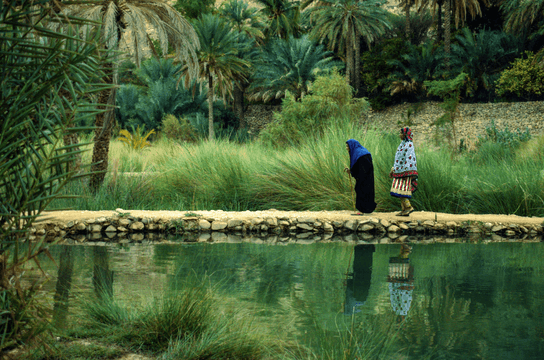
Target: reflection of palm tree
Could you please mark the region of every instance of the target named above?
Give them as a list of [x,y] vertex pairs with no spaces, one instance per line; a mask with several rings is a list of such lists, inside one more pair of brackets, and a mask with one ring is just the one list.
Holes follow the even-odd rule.
[[73,269],[73,263],[72,246],[62,246],[62,250],[60,256],[59,266],[56,287],[56,291],[54,297],[53,321],[57,327],[63,327],[67,315],[69,303],[68,301],[71,288]]
[[113,296],[113,271],[109,267],[109,254],[106,247],[100,246],[95,246],[93,249],[93,276],[92,283],[93,281],[94,290],[96,294],[99,299],[103,299],[107,297],[112,298]]
[[466,327],[466,320],[470,313],[470,300],[455,297],[455,288],[449,284],[444,284],[442,278],[434,278],[429,283],[432,288],[424,292],[430,295],[418,296],[418,300],[411,309],[411,316],[405,323],[399,338],[408,347],[415,345],[414,350],[421,349],[435,353],[438,358],[451,358],[453,354],[451,353],[452,349],[467,349],[473,347],[474,332]]

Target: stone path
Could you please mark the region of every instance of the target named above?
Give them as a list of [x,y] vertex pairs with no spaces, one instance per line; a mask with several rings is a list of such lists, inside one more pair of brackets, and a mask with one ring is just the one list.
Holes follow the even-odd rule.
[[329,240],[334,235],[351,235],[346,239],[359,240],[361,234],[363,240],[386,234],[393,239],[410,235],[432,235],[437,234],[454,236],[479,235],[494,235],[502,237],[529,237],[534,241],[541,241],[543,232],[544,217],[524,217],[513,215],[477,214],[453,214],[418,211],[407,217],[400,217],[392,213],[377,213],[356,215],[351,211],[280,211],[276,210],[232,212],[222,211],[151,211],[118,209],[114,211],[65,211],[44,213],[42,220],[36,224],[32,232],[33,236],[45,235],[60,240],[67,238],[79,243],[87,241],[136,242],[145,240],[164,239],[164,234],[177,233],[185,233],[195,235],[193,241],[239,241],[242,236],[261,236],[270,235],[318,241]]

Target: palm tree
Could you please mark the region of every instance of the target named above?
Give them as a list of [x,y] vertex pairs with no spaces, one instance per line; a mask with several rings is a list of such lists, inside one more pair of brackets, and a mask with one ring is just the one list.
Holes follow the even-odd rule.
[[358,55],[360,52],[360,37],[363,36],[369,45],[378,36],[383,33],[385,29],[391,27],[387,21],[387,11],[380,6],[383,4],[380,0],[369,0],[365,1],[351,0],[323,0],[318,2],[316,6],[310,9],[314,22],[314,29],[311,35],[321,41],[328,39],[329,43],[329,47],[332,51],[337,48],[341,52],[345,51],[346,73],[346,81],[357,90],[360,86],[360,71],[357,71],[360,64],[360,59]]
[[415,94],[418,98],[424,93],[423,88],[424,82],[428,80],[434,80],[440,74],[441,56],[436,47],[430,41],[419,47],[411,46],[411,52],[407,54],[402,55],[402,61],[398,60],[391,60],[387,63],[397,67],[397,71],[390,75],[390,79],[392,80],[390,85],[391,95],[399,93]]
[[289,0],[255,0],[255,2],[262,6],[260,11],[268,20],[268,25],[265,32],[267,39],[274,37],[277,37],[285,39],[291,35],[298,36],[300,29],[300,8],[299,1]]
[[68,129],[74,117],[87,112],[88,98],[90,94],[103,88],[97,81],[103,76],[101,58],[97,53],[100,46],[99,39],[94,38],[83,41],[76,36],[59,33],[46,27],[52,21],[74,27],[72,34],[78,34],[78,26],[89,26],[90,22],[56,13],[52,2],[47,0],[21,0],[17,1],[3,1],[0,7],[0,88],[0,203],[0,292],[2,296],[2,336],[0,340],[0,353],[31,343],[48,327],[38,314],[47,314],[40,301],[33,298],[39,291],[40,282],[25,283],[20,273],[27,261],[34,261],[39,268],[39,254],[48,254],[48,247],[41,240],[29,246],[29,231],[36,219],[59,194],[62,189],[70,180],[85,175],[76,175],[70,165],[82,151],[70,151],[71,146],[63,146],[63,135],[86,129]]
[[[233,29],[244,35],[240,37],[240,40],[237,45],[240,51],[240,57],[251,62],[257,52],[256,48],[252,42],[256,42],[256,45],[262,45],[264,41],[263,24],[260,11],[256,8],[250,7],[247,3],[242,0],[232,0],[223,3],[219,11],[220,15],[229,21]],[[244,93],[248,85],[248,81],[240,81],[235,84],[233,91],[234,110],[240,122],[241,127],[245,126],[244,117]],[[244,51],[246,49],[249,51]]]
[[[460,22],[464,24],[467,14],[467,9],[473,19],[476,15],[481,15],[481,10],[479,0],[444,0],[444,11],[445,15],[444,28],[444,42],[445,64],[448,69],[450,63],[451,45],[451,22],[453,17],[457,29]],[[484,5],[488,5],[488,0],[483,0]]]
[[539,23],[544,19],[544,0],[523,1],[519,0],[502,0],[501,9],[506,14],[505,27],[507,31],[520,31],[534,24]]
[[270,43],[261,55],[261,59],[257,62],[251,85],[249,89],[252,93],[249,99],[266,101],[284,97],[287,91],[291,93],[298,99],[308,93],[310,84],[320,72],[331,69],[336,65],[332,60],[332,52],[326,51],[322,45],[316,46],[306,35],[298,39],[292,38],[288,40],[278,39]]
[[248,37],[256,40],[260,44],[262,44],[265,37],[263,31],[263,23],[260,11],[256,8],[251,7],[243,0],[231,0],[222,4],[219,10],[219,14],[230,22],[231,26],[240,33],[245,33]]
[[[106,0],[99,3],[69,5],[63,8],[62,13],[102,23],[100,30],[101,37],[106,43],[107,48],[114,51],[119,50],[122,43],[126,47],[139,67],[142,56],[142,52],[145,46],[154,49],[149,33],[152,28],[155,32],[163,54],[167,54],[169,45],[174,47],[179,60],[188,65],[188,74],[193,77],[197,75],[196,52],[199,46],[198,38],[191,25],[165,0]],[[109,108],[106,114],[97,115],[95,124],[96,128],[92,160],[92,175],[90,185],[95,192],[104,180],[108,165],[108,157],[112,126],[114,117],[113,106],[115,102],[116,93],[115,89],[100,93],[98,102]],[[117,84],[116,65],[117,61],[112,61],[110,75],[106,81],[112,84]]]
[[[246,79],[249,63],[238,56],[239,51],[237,47],[238,41],[240,34],[236,31],[232,31],[229,23],[225,20],[215,15],[205,14],[194,22],[194,28],[198,36],[201,47],[197,54],[198,76],[201,81],[206,82],[208,87],[209,131],[209,139],[214,140],[213,111],[213,106],[215,91],[216,85],[225,100],[226,95],[232,96],[233,81],[237,81]],[[185,84],[186,88],[190,87],[190,77],[187,75],[190,70],[187,64],[182,69],[181,75],[185,77]]]

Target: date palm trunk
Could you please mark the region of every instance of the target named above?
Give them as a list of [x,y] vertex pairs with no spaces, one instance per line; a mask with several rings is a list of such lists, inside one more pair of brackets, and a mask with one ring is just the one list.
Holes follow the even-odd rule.
[[240,83],[236,83],[234,86],[233,94],[234,102],[234,111],[239,120],[239,127],[244,129],[245,125],[244,112],[244,92],[243,85]]
[[411,32],[410,15],[410,11],[411,3],[408,1],[405,6],[406,18],[406,26],[405,30],[406,34],[406,38],[409,44],[411,44]]
[[356,93],[358,93],[360,89],[361,85],[361,64],[360,47],[360,43],[361,37],[357,29],[355,29],[355,39],[354,43],[355,47],[354,64],[355,62],[354,71],[354,75],[355,89]]
[[353,44],[353,36],[351,32],[351,28],[348,28],[348,37],[347,37],[345,46],[346,48],[346,80],[349,85],[353,87],[354,85],[353,79],[354,75],[353,62],[353,51],[354,53]]
[[208,76],[208,95],[209,117],[208,116],[209,123],[209,139],[210,141],[214,139],[215,137],[214,133],[213,114],[214,89],[214,82],[213,77],[210,73]]
[[438,6],[437,23],[437,35],[438,37],[437,42],[438,42],[442,41],[444,36],[444,32],[442,24],[443,21],[442,16],[442,8],[444,0],[441,0],[437,2]]
[[[100,93],[98,101],[99,104],[104,104],[99,108],[108,110],[96,115],[95,128],[96,126],[94,141],[92,160],[90,184],[91,191],[95,193],[97,192],[104,180],[106,172],[108,168],[108,159],[113,121],[108,121],[107,119],[108,113],[114,111],[111,109],[107,109],[107,104],[112,97],[115,90],[113,89],[108,89]],[[111,83],[110,78],[107,83]]]
[[445,55],[444,62],[445,60],[446,69],[448,70],[450,69],[451,37],[451,5],[450,0],[445,0],[444,5],[444,11],[445,15],[444,24],[445,29],[444,44],[444,51]]

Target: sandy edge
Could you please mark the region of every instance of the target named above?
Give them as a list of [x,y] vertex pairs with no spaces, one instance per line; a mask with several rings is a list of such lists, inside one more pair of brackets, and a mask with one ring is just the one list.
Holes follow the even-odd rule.
[[[440,223],[469,221],[473,222],[530,225],[544,225],[544,217],[525,217],[514,215],[488,214],[454,214],[420,211],[414,212],[408,217],[399,217],[394,215],[398,212],[387,213],[379,212],[355,216],[355,211],[281,211],[272,209],[263,211],[244,211],[240,212],[216,210],[208,211],[191,211],[187,210],[177,211],[123,210],[119,209],[119,212],[128,213],[135,217],[161,219],[168,220],[184,218],[189,214],[199,214],[204,219],[209,219],[214,221],[235,219],[248,220],[255,218],[266,218],[270,217],[281,218],[313,218],[330,221],[365,220],[371,218],[401,221],[405,222],[430,220]],[[39,220],[44,220],[65,223],[69,221],[95,219],[102,217],[110,217],[119,213],[115,211],[93,211],[71,210],[69,211],[51,211],[42,213]]]

